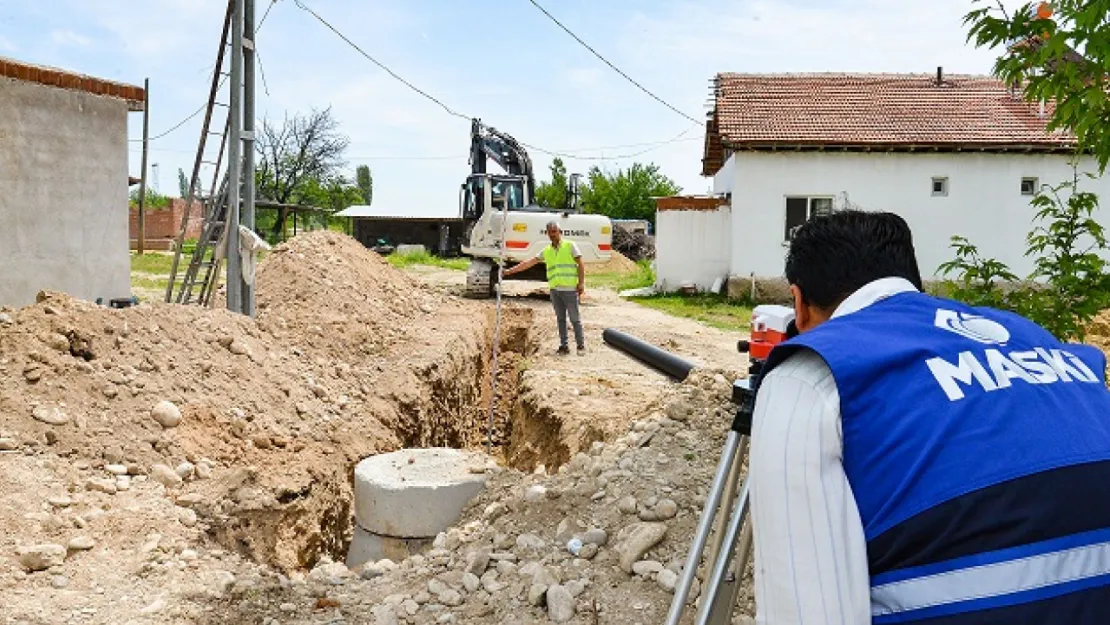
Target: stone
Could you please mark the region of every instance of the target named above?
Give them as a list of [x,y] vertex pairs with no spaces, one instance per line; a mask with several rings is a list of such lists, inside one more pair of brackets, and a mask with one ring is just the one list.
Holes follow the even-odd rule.
[[495,502],[488,505],[484,510],[483,515],[487,521],[492,522],[498,518],[509,512],[508,506],[500,502]]
[[102,492],[108,494],[115,494],[118,490],[115,481],[103,478],[89,478],[86,482],[86,490]]
[[279,605],[279,610],[287,613],[296,611],[296,605],[290,602],[286,602]]
[[661,499],[654,507],[654,512],[657,520],[662,521],[668,520],[674,518],[677,514],[678,510],[678,506],[676,502],[670,499]]
[[620,512],[626,514],[634,514],[637,510],[637,501],[635,497],[631,496],[624,496],[618,502],[617,507]]
[[63,563],[67,554],[66,548],[57,544],[39,544],[18,549],[19,562],[29,572],[42,571],[54,566],[58,566]]
[[198,479],[209,479],[212,475],[212,468],[210,464],[205,462],[200,462],[196,464],[195,471],[195,477]]
[[536,484],[528,487],[525,491],[524,497],[525,501],[533,503],[535,502],[542,501],[546,496],[547,490],[544,486]]
[[492,550],[487,547],[473,550],[467,553],[466,560],[465,571],[474,575],[481,576],[486,570],[489,564]]
[[618,556],[621,569],[630,574],[632,573],[632,565],[653,547],[661,542],[667,533],[667,526],[662,523],[647,522],[645,523],[636,523],[626,528],[627,533],[625,537],[614,549]]
[[399,538],[433,538],[440,532],[445,531],[459,519],[465,506],[485,488],[487,474],[472,474],[468,468],[487,459],[484,454],[446,448],[410,449],[367,457],[355,465],[355,517],[359,526],[372,533]]
[[340,585],[344,584],[346,580],[352,576],[352,573],[345,564],[331,561],[325,557],[309,574],[309,579],[321,583],[325,583],[333,585]]
[[0,451],[12,451],[18,449],[18,445],[17,441],[13,438],[3,437],[5,438],[0,438]]
[[668,404],[666,411],[667,418],[678,422],[683,423],[689,420],[693,414],[693,409],[687,401],[683,398],[677,398]]
[[54,507],[61,508],[69,507],[74,501],[66,495],[50,496],[47,500],[50,505]]
[[561,585],[554,585],[547,589],[546,595],[548,614],[549,619],[555,622],[565,622],[571,620],[575,614],[575,600],[567,588]]
[[578,554],[578,557],[587,560],[591,560],[598,554],[599,548],[596,544],[590,543],[585,543]]
[[356,524],[353,530],[352,540],[348,549],[346,560],[346,565],[352,569],[356,569],[368,562],[395,561],[403,561],[424,550],[432,544],[432,539],[404,539],[378,535],[367,531]]
[[587,584],[584,580],[572,580],[564,585],[571,595],[576,598],[584,592]]
[[584,533],[581,539],[583,543],[595,545],[599,547],[607,545],[608,539],[608,535],[605,530],[598,528],[593,528]]
[[250,348],[246,343],[236,338],[228,346],[228,351],[236,355],[250,355]]
[[399,618],[395,608],[390,605],[379,605],[372,609],[375,625],[399,625]]
[[120,464],[109,464],[105,466],[105,470],[109,473],[116,476],[127,475],[127,466]]
[[465,572],[462,579],[462,584],[468,593],[474,593],[481,585],[481,581],[479,577],[469,572]]
[[463,599],[460,593],[453,589],[447,589],[446,591],[438,595],[438,598],[445,606],[456,607],[462,604]]
[[538,607],[542,605],[548,588],[549,587],[541,584],[532,584],[529,588],[527,599],[528,604],[534,606]]
[[64,352],[69,352],[70,348],[69,340],[64,335],[57,333],[52,333],[47,336],[45,341],[50,348],[56,351],[66,353]]
[[656,580],[659,585],[665,590],[671,592],[675,590],[679,577],[677,573],[668,569],[664,569],[658,572]]
[[187,461],[181,463],[175,468],[175,472],[182,480],[186,480],[193,476],[195,465]]
[[172,469],[168,466],[163,464],[154,464],[151,468],[150,475],[152,479],[162,484],[167,488],[175,488],[181,486],[183,482],[182,478]]
[[84,551],[93,549],[96,543],[91,537],[85,536],[78,536],[71,539],[67,544],[67,551]]
[[140,613],[144,615],[153,615],[162,612],[167,606],[167,601],[163,598],[157,599],[140,610]]
[[67,577],[60,575],[56,575],[51,578],[51,586],[57,589],[62,589],[68,587],[69,581]]
[[648,577],[664,569],[663,568],[662,564],[656,561],[648,560],[642,560],[633,563],[631,568],[633,573],[642,577]]
[[189,508],[183,508],[179,507],[177,513],[179,522],[186,527],[194,527],[198,520],[197,513],[193,510]]
[[188,507],[192,507],[202,502],[204,498],[200,493],[188,493],[177,497],[175,501],[179,506]]
[[49,405],[41,405],[34,408],[32,414],[33,418],[41,422],[51,425],[64,425],[70,421],[70,417],[57,406]]
[[542,538],[530,533],[519,535],[516,541],[516,546],[521,549],[538,551],[544,549],[546,545]]
[[152,418],[164,428],[173,428],[178,426],[182,420],[182,415],[180,410],[176,405],[169,401],[163,400],[158,403],[152,408],[151,413]]

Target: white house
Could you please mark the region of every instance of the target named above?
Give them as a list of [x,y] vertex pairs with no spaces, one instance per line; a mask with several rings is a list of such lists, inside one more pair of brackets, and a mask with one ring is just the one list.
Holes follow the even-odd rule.
[[[671,291],[686,280],[708,289],[726,266],[729,277],[781,278],[790,229],[817,213],[846,207],[896,212],[911,225],[923,277],[939,277],[938,265],[952,258],[951,236],[961,234],[977,244],[982,254],[1004,261],[1021,276],[1032,270],[1032,260],[1024,256],[1026,236],[1033,223],[1032,197],[1040,187],[1072,180],[1073,137],[1065,133],[1045,131],[1051,109],[1026,101],[995,77],[944,75],[939,69],[936,75],[844,74],[753,75],[725,73],[715,77],[714,107],[707,124],[702,175],[711,176],[719,208],[706,211],[704,199],[672,198],[660,205],[657,230],[658,287]],[[1081,181],[1082,188],[1110,201],[1110,178]],[[1079,171],[1097,171],[1092,159],[1083,159]],[[678,244],[708,228],[703,241]],[[711,232],[727,221],[727,239]],[[701,202],[700,211],[687,208]]]

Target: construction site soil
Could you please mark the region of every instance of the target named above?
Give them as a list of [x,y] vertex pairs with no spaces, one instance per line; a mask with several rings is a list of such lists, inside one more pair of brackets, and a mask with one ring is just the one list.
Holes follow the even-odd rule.
[[[556,497],[562,477],[543,474],[576,467],[596,482],[604,468],[579,464],[609,448],[633,450],[624,437],[633,423],[654,413],[656,431],[666,396],[678,388],[655,373],[594,343],[595,358],[557,359],[539,345],[553,334],[551,309],[525,298],[508,299],[503,309],[496,423],[488,428],[494,305],[461,299],[443,284],[427,284],[396,270],[347,236],[313,232],[276,247],[258,268],[257,321],[216,308],[154,304],[114,310],[45,291],[34,306],[0,312],[0,527],[0,623],[199,623],[392,622],[386,597],[429,583],[436,571],[411,559],[377,580],[367,571],[339,571],[352,531],[352,472],[365,456],[406,447],[443,446],[480,449],[492,433],[493,454],[502,468],[490,477],[483,505],[498,500],[510,512],[484,532],[466,535],[467,545],[514,543],[555,530],[568,512],[610,511],[581,521],[602,524],[617,536],[616,493],[652,490],[643,500],[653,506],[667,493],[682,505],[670,522],[689,520],[697,494],[682,484],[628,486],[601,497],[595,482],[586,494]],[[397,602],[395,618],[407,622],[498,622],[510,616],[546,622],[546,598],[522,611],[529,590],[514,594],[507,573],[504,589],[468,592],[458,605],[417,610]],[[695,353],[711,346],[737,362],[727,346],[735,337],[706,337],[696,323],[667,329],[664,316],[647,310],[642,322],[670,340],[686,334]],[[666,591],[610,566],[644,595],[630,605],[662,607]],[[522,486],[555,479],[547,496],[517,509]],[[623,600],[606,609],[608,589],[576,593],[613,614],[628,607]],[[614,298],[608,305],[637,317],[639,310]],[[614,464],[613,484],[635,474]]]
[[[729,390],[747,364],[734,348],[739,336],[622,301],[609,291],[588,291],[581,305],[590,347],[586,356],[557,356],[551,304],[531,296],[535,285],[507,283],[504,292],[494,428],[488,427],[495,304],[459,298],[461,272],[399,272],[347,236],[317,231],[277,246],[258,268],[257,321],[218,309],[154,304],[112,310],[50,292],[25,309],[0,311],[0,528],[0,623],[194,624],[653,623],[662,622],[733,412]],[[498,469],[489,469],[485,490],[429,551],[400,562],[378,561],[350,570],[342,563],[352,534],[352,469],[362,457],[408,447],[444,446],[484,450],[489,435]],[[618,327],[697,363],[698,370],[679,385],[599,342],[604,327]],[[734,622],[749,622],[753,606],[748,575]]]

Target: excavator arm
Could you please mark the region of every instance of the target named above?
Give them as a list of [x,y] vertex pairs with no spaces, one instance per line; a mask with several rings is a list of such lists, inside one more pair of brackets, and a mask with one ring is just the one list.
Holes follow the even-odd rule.
[[470,162],[473,174],[487,174],[487,159],[493,159],[507,174],[524,177],[527,195],[530,200],[534,198],[535,186],[534,173],[531,159],[524,147],[511,136],[492,127],[484,125],[477,119],[472,119],[472,126]]

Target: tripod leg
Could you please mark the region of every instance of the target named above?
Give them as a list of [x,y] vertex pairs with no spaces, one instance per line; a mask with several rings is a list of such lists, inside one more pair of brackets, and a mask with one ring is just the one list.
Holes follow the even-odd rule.
[[[748,436],[742,436],[732,467],[726,482],[726,490],[720,505],[722,510],[730,510],[734,505],[737,489],[741,480],[740,475],[747,452],[749,440]],[[712,534],[713,538],[710,542],[706,563],[712,563],[716,561],[723,543],[722,537],[729,519],[728,515],[722,514],[716,517],[716,522]]]
[[726,624],[730,622],[733,604],[725,602],[734,595],[732,586],[738,587],[744,570],[738,569],[728,588],[723,588],[729,564],[735,554],[737,538],[748,508],[748,484],[746,479],[723,537],[723,552],[712,565],[711,573],[706,582],[696,623],[700,625],[711,625]]
[[[676,588],[665,625],[678,625],[686,601],[695,576],[700,558],[710,532],[710,527],[717,512],[733,463],[739,460],[737,452],[741,441],[740,433],[729,431],[706,502],[701,514],[695,534],[686,558],[682,576]],[[727,512],[727,507],[722,507],[722,512]]]

